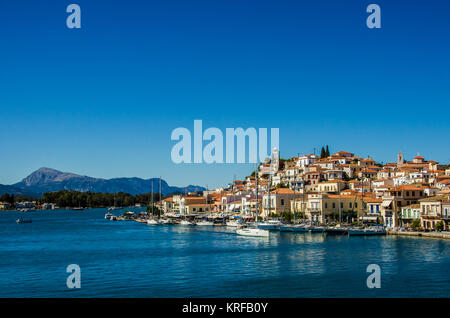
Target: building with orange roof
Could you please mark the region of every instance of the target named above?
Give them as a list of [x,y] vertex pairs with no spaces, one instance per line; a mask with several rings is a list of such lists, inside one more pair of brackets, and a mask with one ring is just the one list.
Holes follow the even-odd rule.
[[269,216],[273,214],[280,215],[284,213],[291,213],[291,200],[300,197],[301,194],[292,190],[288,188],[279,188],[269,193],[265,192],[262,196],[262,209],[261,213],[263,218],[267,218]]
[[420,187],[409,185],[403,185],[390,188],[383,196],[382,209],[382,213],[385,226],[390,227],[396,227],[401,226],[401,219],[399,216],[401,212],[401,208],[408,205],[413,204],[417,204],[419,200],[425,197],[424,189]]

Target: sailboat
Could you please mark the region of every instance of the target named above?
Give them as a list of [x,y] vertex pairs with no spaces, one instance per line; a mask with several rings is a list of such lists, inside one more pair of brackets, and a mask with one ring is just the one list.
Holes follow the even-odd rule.
[[[151,218],[147,220],[147,224],[150,225],[160,225],[159,219],[157,220],[153,218]],[[153,182],[152,180],[151,187],[151,212],[153,215],[154,210],[153,197]]]
[[[239,225],[236,230],[236,234],[243,236],[260,237],[269,237],[269,231],[264,229],[261,229],[257,227],[249,227],[246,225]],[[259,210],[258,205],[258,164],[256,164],[256,171],[255,175],[256,179],[256,215],[255,222],[257,225],[258,219]]]

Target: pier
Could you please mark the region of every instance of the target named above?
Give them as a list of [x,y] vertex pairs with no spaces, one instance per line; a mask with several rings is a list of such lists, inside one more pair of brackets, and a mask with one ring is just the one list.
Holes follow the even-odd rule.
[[398,231],[391,230],[387,231],[388,236],[389,235],[410,236],[425,237],[430,238],[443,239],[450,240],[450,233],[448,232],[421,232],[413,231],[415,232],[402,231]]

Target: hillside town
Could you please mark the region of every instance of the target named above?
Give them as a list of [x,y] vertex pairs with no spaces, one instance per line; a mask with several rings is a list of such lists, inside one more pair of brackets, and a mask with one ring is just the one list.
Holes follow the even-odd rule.
[[370,158],[363,158],[346,151],[323,155],[307,154],[285,160],[281,159],[278,150],[274,149],[271,156],[258,166],[258,174],[254,173],[243,180],[235,180],[228,186],[203,192],[202,194],[175,195],[164,199],[160,204],[165,214],[174,215],[196,216],[217,214],[250,217],[255,215],[264,220],[276,217],[291,221],[306,221],[316,224],[358,223],[383,225],[388,228],[412,228],[427,230],[448,230],[450,218],[450,165],[443,165],[418,155],[411,160],[406,160],[402,153],[398,153],[396,162],[381,164]]

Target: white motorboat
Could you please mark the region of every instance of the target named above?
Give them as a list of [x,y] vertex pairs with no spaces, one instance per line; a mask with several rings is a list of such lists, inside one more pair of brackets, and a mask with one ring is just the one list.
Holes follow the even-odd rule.
[[161,224],[168,225],[173,224],[172,220],[170,219],[163,219],[159,222],[161,222]]
[[149,219],[148,221],[147,219],[147,224],[150,225],[158,225],[161,223],[154,219]]
[[239,222],[235,220],[231,220],[226,222],[226,226],[231,227],[237,227],[239,226]]
[[196,223],[199,226],[213,226],[214,224],[214,222],[205,220],[203,220]]
[[278,220],[269,220],[265,222],[258,223],[258,228],[268,230],[279,230],[280,228],[283,224]]
[[181,220],[180,225],[189,226],[195,225],[196,224],[187,220]]
[[258,228],[240,227],[236,229],[236,233],[239,235],[245,236],[260,237],[269,237],[269,230],[262,229]]

